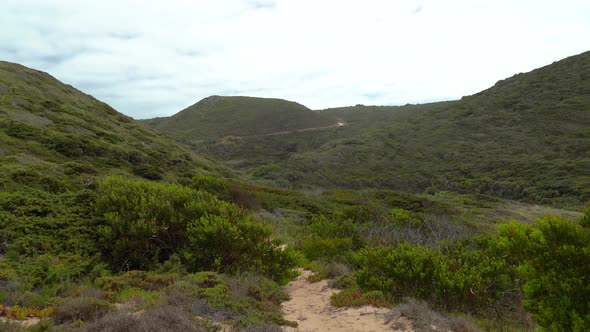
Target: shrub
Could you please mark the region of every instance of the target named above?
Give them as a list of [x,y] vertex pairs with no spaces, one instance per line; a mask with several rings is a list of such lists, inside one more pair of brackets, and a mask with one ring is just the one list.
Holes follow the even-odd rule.
[[138,326],[139,324],[140,318],[131,314],[122,312],[113,312],[107,314],[101,318],[90,323],[80,329],[80,332],[102,332],[106,331],[113,332],[120,332],[137,331]]
[[390,212],[390,217],[392,221],[395,225],[403,226],[408,225],[419,225],[423,222],[417,214],[402,208],[392,208]]
[[207,331],[204,327],[196,321],[191,319],[187,312],[178,308],[166,305],[160,305],[147,310],[142,314],[138,328],[136,330],[149,332],[147,331],[169,331],[173,332],[176,331],[180,332],[189,331]]
[[330,238],[326,239],[318,238],[311,238],[302,240],[300,245],[302,251],[306,257],[312,260],[323,259],[329,259],[341,257],[345,254],[351,251],[353,247],[351,238]]
[[537,222],[537,227],[512,223],[501,227],[497,245],[516,262],[519,262],[519,273],[525,280],[523,287],[526,297],[523,304],[533,315],[538,324],[550,330],[586,331],[590,329],[590,306],[588,300],[590,296],[590,283],[587,278],[590,274],[590,230],[573,221],[559,217],[547,217]]
[[77,297],[65,301],[57,306],[54,315],[55,320],[59,322],[71,322],[80,320],[83,321],[91,321],[99,318],[103,316],[111,310],[112,306],[106,301],[91,297]]
[[356,288],[357,286],[356,281],[353,276],[349,274],[344,274],[346,275],[342,275],[335,279],[329,282],[329,285],[334,288],[339,289]]
[[350,252],[359,248],[363,245],[358,232],[357,226],[349,219],[342,219],[338,216],[328,217],[324,215],[312,216],[310,224],[304,227],[302,237],[299,243],[299,246],[306,257],[312,260],[323,259],[341,259],[347,256]]
[[295,258],[291,249],[280,250],[280,241],[271,238],[272,232],[270,226],[256,221],[235,205],[218,199],[212,194],[182,186],[141,181],[131,181],[120,178],[112,177],[101,182],[96,208],[106,218],[106,225],[100,229],[103,250],[115,269],[146,269],[155,268],[176,255],[186,266],[189,272],[204,270],[217,270],[225,272],[256,271],[275,280],[285,281],[292,275],[291,269],[295,263]]
[[419,332],[425,331],[433,331],[433,326],[435,326],[437,331],[446,331],[448,330],[456,332],[476,332],[480,331],[478,327],[464,318],[458,317],[449,317],[431,309],[429,305],[424,301],[411,298],[407,298],[405,302],[394,307],[386,316],[388,322],[394,321],[398,319],[402,316],[411,319],[414,326],[412,330]]
[[[395,298],[412,297],[429,300],[436,304],[449,309],[482,313],[492,310],[500,312],[509,312],[515,304],[509,290],[514,287],[516,278],[514,269],[501,258],[496,256],[489,250],[478,248],[476,243],[471,247],[461,242],[438,249],[431,249],[415,245],[401,244],[396,247],[380,247],[361,249],[357,257],[360,269],[355,272],[358,285],[365,290],[378,290]],[[485,241],[480,246],[486,247]]]
[[330,298],[330,302],[333,306],[337,307],[341,307],[350,306],[355,307],[367,305],[371,305],[377,307],[390,307],[390,303],[386,299],[381,291],[374,291],[364,292],[360,289],[356,288],[352,288],[350,289],[346,289],[334,294]]

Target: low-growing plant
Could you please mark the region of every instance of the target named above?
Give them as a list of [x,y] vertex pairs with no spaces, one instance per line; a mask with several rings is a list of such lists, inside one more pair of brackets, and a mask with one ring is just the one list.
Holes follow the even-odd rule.
[[0,305],[0,317],[4,316],[13,319],[19,320],[23,320],[27,318],[45,318],[54,314],[55,308],[51,306],[45,307],[33,307],[21,306],[17,305],[11,306]]
[[449,330],[456,332],[479,332],[480,330],[477,325],[461,317],[454,317],[442,314],[431,309],[427,302],[411,298],[406,298],[403,303],[397,305],[387,314],[386,318],[388,322],[395,321],[401,317],[405,317],[411,320],[412,324],[412,329],[418,332],[422,332],[433,331],[433,326],[436,330],[445,331]]
[[113,309],[112,305],[107,301],[91,297],[77,297],[68,299],[57,305],[54,314],[54,318],[57,322],[61,322],[90,321],[97,319],[103,316]]
[[156,303],[160,295],[158,292],[151,291],[147,291],[142,289],[136,288],[123,288],[118,294],[118,300],[122,302],[130,302],[137,306],[141,307],[145,307],[153,305]]
[[391,302],[387,300],[382,291],[373,291],[365,292],[358,288],[352,288],[350,289],[345,289],[337,293],[333,294],[330,298],[330,302],[333,306],[338,307],[345,307],[350,306],[355,307],[367,305],[371,305],[377,307],[391,307]]
[[334,288],[339,289],[343,289],[358,288],[357,283],[356,285],[356,280],[352,274],[344,274],[329,282],[329,285]]

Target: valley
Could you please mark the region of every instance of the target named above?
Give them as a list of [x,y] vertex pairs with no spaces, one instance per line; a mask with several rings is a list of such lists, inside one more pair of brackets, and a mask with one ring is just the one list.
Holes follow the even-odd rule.
[[402,106],[357,106],[312,110],[298,103],[281,99],[218,95],[207,97],[170,117],[136,120],[49,74],[14,63],[0,61],[0,330],[5,331],[351,331],[355,330],[430,331],[433,327],[447,331],[584,331],[590,327],[588,264],[590,249],[590,51],[500,81],[488,89],[459,100]]

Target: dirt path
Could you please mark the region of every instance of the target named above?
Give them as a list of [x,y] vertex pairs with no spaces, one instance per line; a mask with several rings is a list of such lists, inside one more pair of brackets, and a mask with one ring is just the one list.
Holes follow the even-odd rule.
[[309,132],[325,130],[333,128],[340,128],[345,126],[348,124],[341,122],[337,122],[336,124],[328,126],[320,127],[316,127],[300,129],[288,131],[282,131],[265,134],[256,135],[242,136],[235,136],[231,135],[227,136],[221,138],[220,141],[223,142],[230,140],[239,140],[244,138],[261,137],[284,135],[295,133],[305,132]]
[[346,124],[342,122],[337,122],[336,124],[328,126],[320,127],[316,127],[310,128],[300,129],[289,131],[283,131],[266,134],[258,135],[255,136],[268,136],[283,135],[300,132],[318,131],[333,128],[338,128],[346,126]]
[[361,331],[365,332],[374,331],[392,331],[392,329],[385,321],[385,314],[390,310],[383,308],[376,308],[368,306],[359,308],[337,308],[330,305],[330,296],[339,291],[328,286],[328,282],[324,280],[314,283],[309,283],[306,278],[313,272],[304,270],[298,278],[290,282],[285,288],[291,297],[291,300],[283,303],[283,311],[286,319],[298,322],[299,328],[284,327],[284,331],[291,332],[297,331],[301,332],[342,331],[352,332]]

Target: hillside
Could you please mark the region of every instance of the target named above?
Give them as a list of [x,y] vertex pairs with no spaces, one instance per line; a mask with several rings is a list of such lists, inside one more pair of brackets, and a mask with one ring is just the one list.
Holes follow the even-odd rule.
[[486,91],[446,104],[444,108],[427,105],[431,110],[415,114],[406,120],[376,131],[342,140],[329,142],[317,150],[294,156],[283,165],[301,173],[300,183],[343,186],[362,186],[366,185],[416,191],[421,191],[430,188],[436,189],[483,193],[544,203],[552,202],[578,204],[590,200],[590,53],[584,53],[536,70],[501,81]]
[[[137,123],[109,106],[45,73],[8,62],[0,62],[0,331],[26,331],[20,324],[40,324],[34,330],[77,330],[110,312],[136,326],[122,330],[181,330],[186,331],[215,329],[221,311],[232,314],[223,323],[239,321],[248,326],[247,316],[259,324],[273,320],[274,324],[285,324],[274,303],[265,295],[254,298],[242,292],[233,303],[225,296],[228,282],[239,283],[238,279],[229,279],[220,273],[251,272],[264,287],[280,291],[276,282],[290,278],[294,262],[291,252],[277,249],[280,244],[267,224],[254,220],[247,210],[212,192],[218,183],[235,178],[234,173],[217,163],[188,150]],[[144,296],[152,301],[158,296],[160,305],[145,315],[153,321],[139,321],[127,316],[127,309],[116,312],[117,305],[127,308]],[[200,301],[204,313],[195,322],[178,301],[182,297],[172,292],[180,292],[186,301]],[[172,325],[159,315],[175,316]],[[253,306],[237,305],[238,300],[251,302]]]
[[324,127],[336,124],[336,119],[318,114],[302,105],[284,100],[278,99],[243,97],[210,96],[170,117],[145,120],[146,124],[183,142],[196,143],[215,140],[228,136],[254,136],[291,131],[313,127]]
[[[538,203],[577,206],[590,198],[590,55],[586,52],[554,63],[545,67],[500,81],[488,90],[454,101],[396,107],[359,106],[324,110],[318,114],[346,123],[345,127],[313,132],[297,132],[281,136],[217,140],[213,137],[208,141],[191,145],[195,150],[206,153],[247,174],[253,178],[289,187],[313,186],[355,188],[366,187],[389,188],[414,192],[446,190],[473,193],[482,193]],[[182,131],[172,126],[166,129],[182,141],[187,140]],[[246,122],[242,125],[254,130],[257,125]],[[218,123],[222,124],[227,118],[221,118]],[[226,131],[229,136],[238,132]]]
[[[23,324],[36,324],[31,330],[114,331],[144,330],[173,331],[278,331],[289,327],[350,329],[351,323],[384,325],[378,320],[417,329],[434,325],[454,330],[507,330],[530,331],[540,326],[566,330],[588,330],[587,287],[579,276],[587,275],[590,211],[569,211],[506,200],[487,195],[444,192],[432,187],[421,195],[387,189],[323,189],[316,186],[399,186],[399,182],[387,183],[407,170],[408,191],[420,164],[413,170],[395,157],[412,156],[406,151],[431,152],[427,149],[458,148],[452,140],[436,142],[449,135],[462,138],[491,111],[475,108],[468,97],[461,101],[399,107],[353,107],[322,111],[296,110],[296,125],[281,127],[279,116],[269,120],[266,131],[241,128],[243,136],[211,138],[210,148],[243,146],[241,166],[256,178],[310,187],[296,191],[246,182],[218,164],[193,153],[137,123],[103,103],[43,73],[14,64],[0,62],[0,331],[30,331]],[[479,128],[478,133],[505,133],[518,142],[528,142],[527,134],[516,140],[513,126],[501,124],[488,131]],[[471,111],[477,119],[462,127],[447,119],[457,111]],[[576,134],[586,124],[579,118],[565,129]],[[496,100],[492,89],[472,98],[479,100]],[[299,274],[297,267],[308,269],[288,287],[282,287]],[[458,176],[450,170],[434,164],[449,177]],[[205,103],[224,103],[224,98],[215,97]],[[201,141],[187,140],[194,147],[206,145]],[[567,138],[563,153],[573,152]],[[568,109],[570,118],[577,116],[575,107]],[[246,98],[253,108],[260,100]],[[432,164],[446,156],[432,155]],[[434,137],[427,141],[421,127]],[[557,196],[564,202],[577,196]],[[329,120],[344,121],[335,127]],[[576,143],[587,144],[584,135]],[[262,100],[264,104],[286,102]],[[282,111],[268,107],[273,115]],[[571,301],[561,302],[564,293]],[[389,177],[376,177],[386,171]],[[274,147],[280,152],[267,154]],[[370,311],[368,305],[381,307]]]
[[110,173],[133,174],[150,179],[175,178],[181,173],[187,176],[198,174],[228,172],[215,163],[177,146],[174,142],[136,124],[133,120],[94,98],[58,81],[48,74],[7,62],[0,62],[0,164],[4,187],[13,182],[17,185],[32,185],[31,177],[51,177],[58,182],[63,182],[66,187],[74,183],[73,179]]

